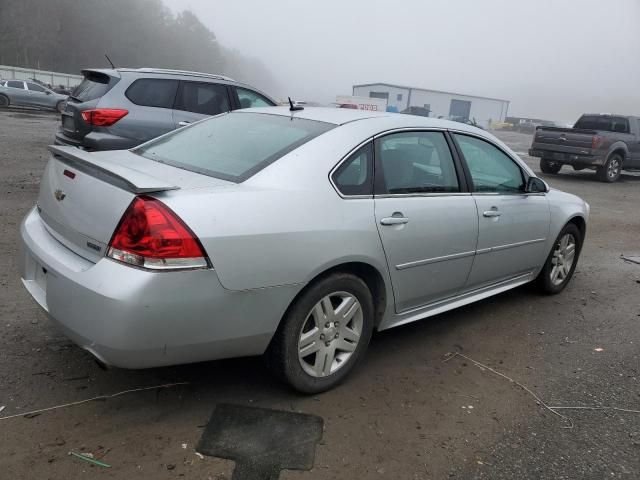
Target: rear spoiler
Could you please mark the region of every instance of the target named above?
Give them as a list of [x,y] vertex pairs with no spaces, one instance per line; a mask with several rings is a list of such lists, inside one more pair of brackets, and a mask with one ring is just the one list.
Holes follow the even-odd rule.
[[81,171],[136,194],[139,194],[181,189],[179,187],[135,169],[129,168],[123,165],[95,159],[91,153],[75,147],[67,146],[58,146],[52,145],[48,147],[54,156],[61,158],[63,162]]

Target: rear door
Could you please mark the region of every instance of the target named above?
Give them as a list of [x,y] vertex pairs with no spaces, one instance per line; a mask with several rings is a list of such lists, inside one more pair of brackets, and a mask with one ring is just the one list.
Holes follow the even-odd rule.
[[478,236],[476,254],[470,276],[465,286],[465,290],[472,290],[529,273],[544,263],[547,254],[546,245],[550,227],[550,211],[545,193],[524,194],[526,177],[521,167],[508,155],[497,146],[484,139],[456,132],[453,136],[466,165],[472,182],[473,198],[477,206]]
[[[118,105],[107,105],[111,108],[126,108],[130,110],[128,114],[108,129],[113,134],[132,139],[139,144],[164,134],[175,129],[172,110],[178,90],[179,81],[174,79],[154,78],[141,78],[132,82],[123,93],[132,106]],[[107,106],[104,102],[100,102],[100,107]],[[115,94],[113,99],[117,101]]]
[[187,81],[185,80],[180,82],[173,112],[173,120],[175,128],[179,128],[207,117],[230,111],[231,109],[231,99],[228,85],[206,82]]
[[6,82],[6,86],[10,89],[9,93],[10,97],[10,101],[12,104],[23,105],[29,105],[29,101],[28,92],[25,86],[25,82],[17,80],[10,80]]
[[475,202],[467,191],[464,179],[451,151],[445,133],[440,131],[409,131],[389,134],[376,139],[375,198],[375,214],[377,226],[383,245],[392,280],[397,313],[403,312],[453,296],[464,286],[472,266],[478,232],[478,220]]

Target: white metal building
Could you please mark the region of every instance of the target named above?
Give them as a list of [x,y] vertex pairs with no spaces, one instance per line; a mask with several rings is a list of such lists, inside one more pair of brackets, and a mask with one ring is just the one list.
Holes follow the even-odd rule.
[[486,128],[492,122],[502,122],[508,114],[509,100],[448,92],[383,83],[353,85],[353,95],[356,96],[387,99],[389,107],[401,113],[411,107],[414,113],[426,114],[428,112],[429,116],[437,118],[475,119],[477,123]]

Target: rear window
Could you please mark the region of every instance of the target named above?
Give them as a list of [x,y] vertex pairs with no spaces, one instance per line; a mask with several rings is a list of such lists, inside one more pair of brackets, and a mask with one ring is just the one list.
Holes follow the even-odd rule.
[[96,72],[85,72],[85,78],[72,92],[71,97],[76,100],[81,102],[85,102],[99,98],[106,94],[118,80],[102,73]]
[[242,182],[289,152],[335,127],[333,124],[279,115],[255,113],[232,112],[217,116],[149,142],[133,151],[147,158],[191,171],[235,182]]
[[163,108],[172,108],[176,95],[178,84],[178,80],[152,79],[139,79],[132,83],[125,92],[125,96],[133,103],[142,106],[156,107]]
[[619,117],[600,115],[585,115],[580,118],[574,126],[575,129],[596,130],[623,133],[629,133],[629,126],[628,119],[623,117]]

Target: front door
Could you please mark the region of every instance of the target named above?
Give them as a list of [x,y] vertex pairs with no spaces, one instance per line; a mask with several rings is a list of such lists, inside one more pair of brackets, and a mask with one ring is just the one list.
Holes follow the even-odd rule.
[[525,194],[525,176],[520,166],[498,147],[480,138],[459,134],[453,134],[466,163],[473,183],[473,197],[477,205],[479,230],[476,257],[465,290],[471,290],[529,273],[543,264],[548,253],[547,244],[550,227],[550,211],[545,193]]
[[376,181],[375,214],[377,226],[383,245],[392,281],[396,307],[398,314],[454,295],[464,286],[472,265],[478,233],[478,223],[476,205],[471,195],[466,192],[443,132],[413,131],[386,135],[376,140]]
[[29,82],[26,82],[27,87],[28,91],[29,104],[35,106],[53,106],[53,99],[50,97],[51,93],[47,93],[49,92],[41,86],[37,84]]

